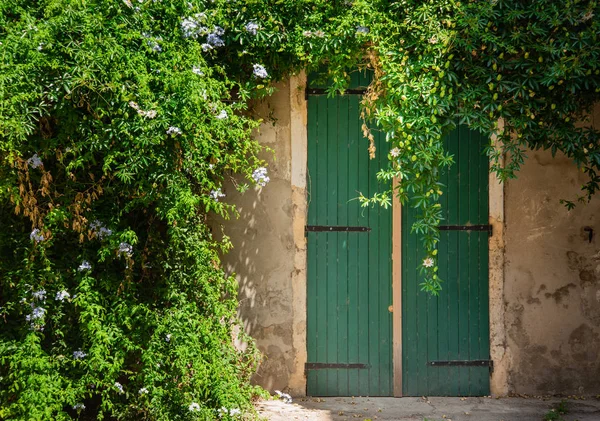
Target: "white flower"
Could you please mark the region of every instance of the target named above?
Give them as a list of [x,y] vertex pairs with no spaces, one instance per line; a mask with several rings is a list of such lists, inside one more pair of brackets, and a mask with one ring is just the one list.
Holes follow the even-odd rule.
[[264,167],[260,167],[253,171],[252,177],[257,185],[264,187],[270,180],[270,179],[267,175],[267,169]]
[[139,389],[138,393],[141,395],[147,394],[148,393],[148,389],[144,387],[144,388]]
[[73,406],[73,410],[84,410],[86,408],[84,404],[82,403],[77,403],[77,404]]
[[59,291],[56,293],[55,300],[63,302],[66,299],[70,298],[70,294],[65,290],[61,290],[63,291]]
[[167,334],[165,337],[165,341],[168,342],[170,342],[172,334],[171,336],[171,334]]
[[25,162],[33,168],[37,168],[44,165],[42,161],[36,153]]
[[263,66],[259,64],[254,64],[253,67],[253,73],[255,77],[263,79],[268,77],[269,76],[264,66]]
[[197,66],[193,66],[192,71],[195,74],[200,76],[204,76],[204,74],[202,70],[198,67]]
[[230,416],[234,417],[241,414],[241,410],[238,408],[234,408],[229,411]]
[[43,318],[45,314],[46,310],[44,308],[40,307],[34,307],[32,310],[32,314],[26,316],[26,321],[30,322],[35,320],[39,320]]
[[399,156],[401,152],[399,148],[392,148],[394,149],[390,150],[390,155],[393,157],[397,157]]
[[207,35],[206,43],[215,48],[224,46],[225,44],[222,38],[221,37],[224,33],[224,29],[218,26],[215,26],[212,32]]
[[284,403],[292,403],[292,398],[290,395],[286,393],[282,393],[281,391],[277,390],[275,390],[275,392],[278,396],[278,397],[282,399]]
[[189,405],[188,409],[193,412],[195,411],[199,411],[200,409],[200,407],[198,403],[193,402]]
[[173,126],[170,126],[168,130],[166,132],[167,135],[181,135],[182,133],[181,129],[177,127]]
[[212,49],[213,48],[210,44],[204,43],[200,45],[205,52]]
[[123,386],[118,382],[115,382],[114,385],[119,391],[120,394],[123,394],[124,392]]
[[80,349],[78,350],[73,352],[73,357],[75,360],[79,360],[83,359],[88,355]]
[[92,268],[91,264],[88,261],[84,260],[83,260],[81,264],[78,268],[77,270],[80,272],[87,270],[91,270]]
[[148,39],[147,44],[152,50],[156,52],[160,52],[162,51],[162,47],[160,46],[156,40],[149,40]]
[[226,110],[221,110],[219,114],[216,117],[216,118],[221,120],[229,118],[228,117],[228,112],[227,114]]
[[44,237],[39,229],[35,228],[30,234],[30,240],[32,240],[36,242],[37,243],[44,240]]
[[143,111],[145,110],[139,110],[138,113],[140,115],[147,118],[152,119],[156,117],[157,115],[157,111],[153,110]]
[[104,226],[99,220],[95,220],[90,224],[90,228],[95,231],[98,238],[102,240],[102,239],[111,235],[112,235],[112,230],[109,229]]
[[200,26],[198,21],[190,17],[187,17],[182,20],[181,27],[184,37],[189,38],[189,37],[196,38],[200,32]]
[[217,188],[219,189],[213,190],[210,193],[210,197],[217,201],[222,197],[225,197],[225,194],[222,193],[221,188]]
[[41,301],[45,300],[46,296],[46,291],[43,289],[42,289],[32,293],[33,298],[34,298],[37,300]]
[[362,26],[360,26],[360,25],[356,27],[356,33],[363,34],[368,34],[370,31],[368,27]]
[[133,250],[131,245],[125,242],[121,242],[119,246],[118,253],[120,255],[125,254],[130,257],[132,254]]
[[259,27],[255,22],[249,21],[245,26],[245,30],[253,35],[256,35],[259,28]]
[[430,257],[426,257],[428,258],[424,259],[423,264],[424,267],[433,267],[434,265],[434,260]]
[[314,37],[323,38],[325,35],[324,31],[320,30],[316,30],[318,31],[303,31],[303,36],[308,37]]

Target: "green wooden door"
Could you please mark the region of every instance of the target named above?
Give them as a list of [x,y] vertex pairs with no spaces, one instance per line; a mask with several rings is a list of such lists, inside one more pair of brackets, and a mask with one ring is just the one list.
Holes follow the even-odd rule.
[[[383,188],[376,181],[376,173],[386,158],[388,149],[383,135],[376,135],[377,158],[370,161],[367,152],[368,140],[362,137],[359,110],[360,95],[351,94],[328,99],[325,95],[309,95],[308,100],[308,177],[307,274],[307,394],[311,396],[392,396],[392,315],[387,308],[392,305],[391,254],[391,211],[380,208],[361,208],[357,198],[359,194],[370,195]],[[351,88],[367,87],[370,79],[356,72],[353,76]],[[340,231],[341,227],[352,227],[355,231]]]
[[457,226],[488,224],[488,161],[483,150],[488,141],[479,134],[461,127],[446,138],[448,150],[454,155],[455,163],[443,177],[442,181],[447,187],[447,192],[441,197],[445,220],[441,223],[450,230],[442,231],[439,252],[439,271],[443,284],[443,289],[437,298],[420,291],[420,280],[417,268],[425,258],[418,236],[409,232],[414,220],[413,210],[405,206],[402,211],[402,378],[404,396],[480,396],[489,394],[489,367],[485,365],[489,357],[488,276],[488,242],[489,232],[485,230],[456,230]]

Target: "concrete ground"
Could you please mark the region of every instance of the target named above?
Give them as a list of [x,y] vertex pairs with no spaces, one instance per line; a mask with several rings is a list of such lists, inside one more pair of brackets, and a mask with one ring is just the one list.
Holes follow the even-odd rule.
[[[456,398],[433,397],[429,398],[296,398],[293,403],[287,404],[280,401],[261,401],[257,405],[260,414],[270,421],[400,421],[542,421],[550,409],[558,405],[561,399],[489,398]],[[551,418],[551,420],[578,421],[600,421],[600,400],[589,398],[585,400],[566,399],[568,412],[560,418]]]

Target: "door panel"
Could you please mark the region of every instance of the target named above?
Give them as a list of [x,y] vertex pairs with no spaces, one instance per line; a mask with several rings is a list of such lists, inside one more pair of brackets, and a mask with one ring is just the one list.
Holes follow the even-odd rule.
[[[439,276],[443,281],[442,290],[437,298],[419,290],[421,280],[418,268],[426,256],[422,249],[420,240],[416,234],[411,233],[411,227],[415,219],[414,211],[406,205],[402,211],[402,245],[403,385],[403,396],[480,396],[489,394],[489,367],[456,364],[473,364],[473,361],[489,360],[488,273],[488,231],[441,231],[439,250]],[[447,188],[441,202],[445,220],[440,225],[456,226],[488,224],[488,161],[483,152],[488,141],[483,136],[464,127],[460,127],[445,138],[447,149],[454,155],[455,163],[441,178]],[[431,366],[431,362],[452,361],[448,366]]]
[[[308,98],[308,181],[309,199],[308,226],[334,226],[369,227],[369,232],[307,231],[307,347],[308,353],[307,376],[307,394],[314,396],[392,396],[392,318],[388,308],[392,304],[391,277],[391,209],[361,207],[357,199],[360,194],[371,195],[386,188],[376,180],[376,173],[387,158],[388,147],[383,135],[376,133],[375,140],[377,149],[376,158],[370,161],[367,150],[369,142],[362,136],[358,94],[328,98],[323,95],[315,95]],[[351,88],[366,87],[370,80],[369,76],[355,72]]]

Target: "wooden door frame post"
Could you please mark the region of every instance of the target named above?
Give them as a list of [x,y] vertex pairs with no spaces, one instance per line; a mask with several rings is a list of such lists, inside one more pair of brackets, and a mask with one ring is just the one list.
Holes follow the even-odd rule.
[[402,221],[401,204],[399,199],[395,193],[398,180],[394,178],[392,193],[393,197],[392,206],[392,288],[393,304],[392,302],[393,316],[392,324],[393,330],[393,393],[394,397],[402,397],[402,307],[401,303],[402,299],[401,271],[402,267],[402,255],[401,251],[402,247]]

